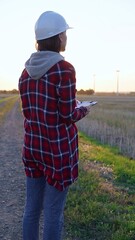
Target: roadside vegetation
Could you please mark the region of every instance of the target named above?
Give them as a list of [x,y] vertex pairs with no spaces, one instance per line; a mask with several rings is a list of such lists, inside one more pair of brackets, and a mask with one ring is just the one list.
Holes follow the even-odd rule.
[[68,233],[65,237],[65,240],[135,240],[135,160],[135,96],[95,96],[78,95],[78,99],[81,101],[88,100],[95,100],[99,102],[96,106],[92,107],[91,114],[77,123],[80,132],[79,141],[80,160],[79,169],[79,179],[71,188],[69,192],[65,216],[67,225],[65,226]]
[[12,109],[13,105],[14,105],[18,98],[18,95],[14,94],[10,95],[12,94],[7,95],[9,94],[0,94],[0,124],[1,124],[9,110]]
[[112,148],[93,140],[81,133],[80,132],[79,140],[80,154],[79,179],[70,189],[65,213],[66,231],[65,240],[135,240],[135,166],[135,161],[127,158],[119,154],[119,152],[116,148]]

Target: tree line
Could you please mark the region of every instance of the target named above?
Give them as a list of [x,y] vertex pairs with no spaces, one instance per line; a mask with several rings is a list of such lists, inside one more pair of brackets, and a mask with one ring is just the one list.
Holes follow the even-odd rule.
[[[98,95],[103,95],[101,96],[108,95],[112,96],[116,95],[116,92],[97,92],[95,93],[93,89],[89,89],[85,90],[83,89],[79,89],[81,90],[77,90],[77,94],[80,95],[95,95],[93,94]],[[19,94],[19,91],[16,89],[12,89],[14,90],[0,90],[0,94]],[[120,92],[122,93],[119,93],[119,95],[124,95],[135,96],[135,92],[124,93]]]
[[[94,94],[94,90],[90,89],[86,90],[81,89],[81,90],[78,91],[77,89],[77,93],[79,94],[86,95],[90,95]],[[20,92],[16,89],[12,89],[14,90],[0,90],[0,94],[17,94]]]
[[14,90],[0,90],[0,94],[18,94],[20,92],[16,89],[12,89]]

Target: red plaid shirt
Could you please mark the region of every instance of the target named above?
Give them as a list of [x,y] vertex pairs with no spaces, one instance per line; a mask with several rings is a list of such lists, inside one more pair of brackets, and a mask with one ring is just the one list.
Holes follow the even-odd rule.
[[23,150],[22,155],[23,161],[25,168],[26,175],[30,177],[36,178],[44,175],[49,184],[56,187],[57,189],[61,191],[76,180],[78,176],[78,138],[77,129],[75,122],[86,116],[87,109],[83,107],[80,109],[75,109],[76,103],[76,86],[75,71],[72,65],[63,60],[56,64],[46,73],[39,79],[35,80],[30,77],[25,68],[19,80],[19,89],[22,103],[22,107],[24,118],[24,129],[25,129]]

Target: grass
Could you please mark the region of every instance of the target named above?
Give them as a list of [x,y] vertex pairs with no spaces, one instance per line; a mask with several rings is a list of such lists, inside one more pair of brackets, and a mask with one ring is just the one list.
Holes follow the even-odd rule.
[[134,203],[135,199],[135,179],[134,175],[135,169],[135,162],[130,160],[127,158],[120,155],[119,154],[117,149],[102,145],[81,133],[80,134],[79,138],[80,154],[80,170],[79,179],[70,189],[67,202],[65,214],[66,222],[66,229],[67,235],[65,236],[65,240],[125,240],[131,240],[135,239],[135,207]]
[[0,95],[0,124],[1,124],[9,110],[12,109],[13,106],[18,98],[18,95],[8,95],[10,96],[4,95]]
[[109,97],[93,96],[90,97],[86,96],[78,96],[78,100],[84,100],[93,99],[98,101],[98,104],[92,108],[91,113],[86,117],[77,123],[79,130],[83,132],[104,144],[108,144],[111,146],[116,146],[119,148],[119,152],[127,156],[132,159],[135,159],[135,110],[134,112],[135,106],[135,97],[123,96],[112,96],[114,97],[108,96]]

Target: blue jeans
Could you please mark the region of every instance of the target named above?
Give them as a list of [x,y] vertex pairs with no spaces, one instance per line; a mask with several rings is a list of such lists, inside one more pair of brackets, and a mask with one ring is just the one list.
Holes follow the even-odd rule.
[[46,181],[44,177],[36,178],[31,178],[27,177],[26,186],[26,202],[24,214],[23,219],[23,240],[38,240],[39,238],[39,225],[40,215],[43,208],[44,210],[44,221],[43,240],[60,240],[61,238],[62,231],[63,225],[63,218],[64,220],[63,214],[68,188],[64,191],[59,191],[54,187],[49,185]]

